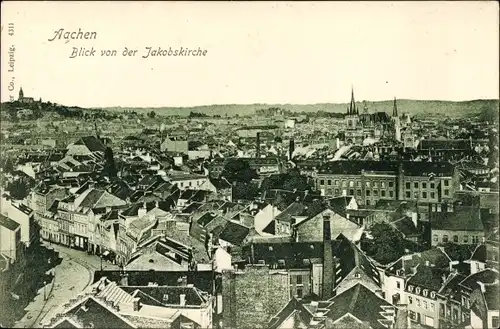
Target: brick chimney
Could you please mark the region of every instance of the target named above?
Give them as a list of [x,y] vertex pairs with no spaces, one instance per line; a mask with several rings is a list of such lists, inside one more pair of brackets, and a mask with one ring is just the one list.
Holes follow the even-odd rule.
[[323,240],[324,244],[323,259],[323,284],[322,299],[326,300],[331,298],[333,294],[335,276],[333,260],[333,254],[331,236],[331,225],[329,217],[323,217]]
[[260,158],[260,132],[257,132],[256,137],[256,158]]

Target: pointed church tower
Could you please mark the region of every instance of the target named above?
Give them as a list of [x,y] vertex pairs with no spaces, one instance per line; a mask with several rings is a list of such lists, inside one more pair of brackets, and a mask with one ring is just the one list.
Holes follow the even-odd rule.
[[398,117],[397,104],[396,97],[394,98],[393,109],[393,117]]
[[359,115],[358,110],[356,106],[355,101],[353,87],[352,88],[351,97],[351,101],[349,106],[349,110],[351,115]]
[[22,86],[19,91],[19,100],[22,100],[24,98],[24,94],[22,88]]
[[397,105],[396,96],[394,99],[393,109],[393,113],[392,117],[394,125],[394,137],[397,141],[401,141],[401,131],[400,122],[397,109]]

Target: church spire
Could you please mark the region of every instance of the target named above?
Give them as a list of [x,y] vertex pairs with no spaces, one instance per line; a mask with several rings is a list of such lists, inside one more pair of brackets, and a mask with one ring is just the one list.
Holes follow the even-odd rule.
[[393,113],[393,117],[397,117],[398,115],[397,106],[396,97],[394,98]]
[[19,92],[19,98],[20,100],[24,98],[24,95],[23,90],[21,85]]
[[351,97],[351,101],[349,107],[349,114],[354,115],[355,115],[359,114],[357,109],[356,107],[353,88],[352,86]]

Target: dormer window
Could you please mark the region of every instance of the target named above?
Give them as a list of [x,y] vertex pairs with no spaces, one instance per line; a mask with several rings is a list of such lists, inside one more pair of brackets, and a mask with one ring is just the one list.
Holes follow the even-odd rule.
[[409,284],[408,289],[410,292],[413,292],[413,287],[414,286],[410,285]]
[[423,291],[423,296],[426,297],[427,297],[428,293],[428,291],[429,290],[425,289]]
[[436,296],[435,292],[431,292],[430,296],[432,297],[430,298],[435,298],[436,297],[435,294]]
[[417,288],[415,290],[417,294],[420,294],[420,290],[421,291],[419,287],[415,287]]
[[362,276],[358,273],[356,273],[355,276],[355,278],[359,278]]

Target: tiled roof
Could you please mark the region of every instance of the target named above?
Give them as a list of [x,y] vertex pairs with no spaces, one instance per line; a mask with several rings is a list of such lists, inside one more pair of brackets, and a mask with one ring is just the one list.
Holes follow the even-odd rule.
[[240,245],[248,235],[250,231],[247,227],[237,224],[233,222],[227,222],[222,232],[220,233],[219,238],[234,245]]
[[87,137],[82,137],[80,140],[75,143],[75,145],[84,145],[92,152],[104,152],[106,149],[106,147],[97,137],[93,136],[85,136]]
[[352,160],[348,160],[344,161],[338,161],[328,162],[319,167],[318,174],[359,175],[363,172],[383,172],[393,175],[397,174],[399,165],[400,165],[405,176],[426,176],[432,173],[437,176],[452,176],[454,168],[452,164],[445,162],[436,162],[392,161],[374,161]]
[[20,225],[20,224],[13,220],[1,214],[0,215],[0,226],[2,226],[12,231],[14,231],[21,226]]
[[449,270],[447,269],[441,269],[433,267],[420,264],[417,268],[415,273],[408,281],[408,285],[414,285],[422,287],[427,288],[434,291],[439,291],[444,283],[443,276],[447,277]]
[[109,282],[97,295],[97,297],[103,298],[107,301],[111,301],[117,304],[120,303],[128,304],[134,302],[134,297],[127,292],[121,288],[117,286],[116,282]]
[[484,284],[490,284],[494,283],[500,279],[500,278],[499,274],[497,270],[489,269],[489,268],[484,270],[470,275],[460,283],[460,285],[470,289],[474,289],[479,287],[478,283],[476,282],[480,282]]
[[394,307],[362,284],[359,283],[337,296],[335,296],[331,301],[333,302],[329,312],[325,315],[335,321],[339,319],[346,314],[350,314],[360,321],[368,322],[372,328],[387,328],[378,321],[386,318],[381,313]]
[[156,286],[152,287],[148,286],[123,286],[122,289],[129,293],[133,293],[138,290],[144,294],[149,296],[155,300],[160,302],[164,305],[180,305],[180,295],[185,295],[185,299],[186,305],[191,306],[199,306],[205,303],[207,299],[196,287],[180,286]]
[[298,202],[293,202],[293,203],[289,205],[286,209],[275,217],[275,220],[287,222],[291,222],[294,216],[302,216],[307,207],[302,203]]
[[135,328],[129,321],[125,319],[115,310],[108,306],[105,306],[105,303],[99,301],[93,297],[88,297],[72,308],[66,314],[75,316],[80,322],[87,326],[91,325],[95,328],[118,328],[122,329],[127,328]]
[[484,226],[481,220],[480,215],[480,209],[473,207],[459,207],[461,208],[456,208],[454,212],[431,212],[429,217],[430,217],[431,228],[434,230],[461,231],[484,231]]

